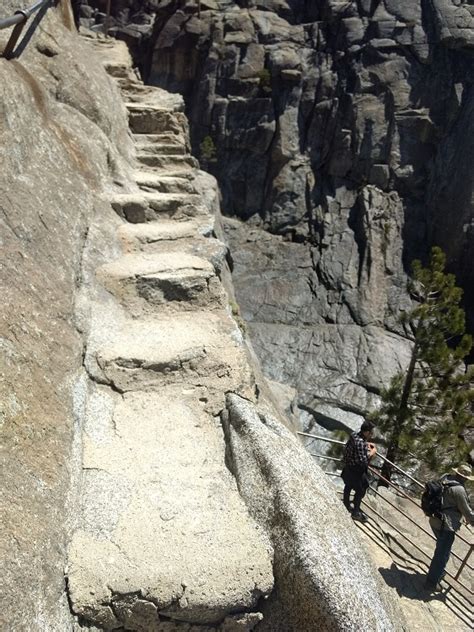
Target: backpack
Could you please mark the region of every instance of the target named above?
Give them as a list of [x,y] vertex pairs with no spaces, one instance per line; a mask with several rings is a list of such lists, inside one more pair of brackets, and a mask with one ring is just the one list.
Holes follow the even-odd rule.
[[441,510],[442,508],[443,484],[441,480],[433,480],[425,483],[425,489],[421,497],[421,507],[426,516],[441,518],[442,514]]

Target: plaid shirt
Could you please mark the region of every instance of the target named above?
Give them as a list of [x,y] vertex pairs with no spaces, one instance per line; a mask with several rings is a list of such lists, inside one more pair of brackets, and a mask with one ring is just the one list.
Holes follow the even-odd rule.
[[367,441],[358,432],[354,432],[348,441],[345,446],[343,459],[346,465],[362,465],[367,466],[369,462],[368,449]]

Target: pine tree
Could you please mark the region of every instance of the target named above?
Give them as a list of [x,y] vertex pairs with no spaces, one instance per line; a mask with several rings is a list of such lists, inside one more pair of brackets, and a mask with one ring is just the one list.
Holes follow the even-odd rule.
[[[433,247],[428,267],[424,268],[418,260],[413,262],[413,277],[408,287],[416,305],[410,313],[405,314],[402,320],[413,344],[408,369],[395,375],[392,379],[390,385],[382,394],[382,406],[374,416],[387,439],[387,458],[394,462],[401,461],[413,454],[434,470],[438,470],[448,461],[454,465],[466,458],[467,447],[460,434],[471,423],[474,398],[473,373],[465,370],[464,360],[472,348],[472,336],[465,334],[465,312],[460,306],[463,290],[456,286],[454,275],[445,273],[446,258],[441,248]],[[383,475],[390,479],[391,467],[386,463],[381,471]]]

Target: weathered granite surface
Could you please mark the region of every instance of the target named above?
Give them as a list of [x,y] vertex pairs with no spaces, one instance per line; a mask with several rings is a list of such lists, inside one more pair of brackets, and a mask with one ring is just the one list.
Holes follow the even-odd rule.
[[[255,388],[256,367],[248,363],[244,341],[218,280],[228,280],[225,245],[218,240],[217,191],[213,178],[198,172],[189,151],[181,98],[143,87],[133,76],[125,49],[98,39],[95,54],[76,37],[67,2],[48,12],[22,54],[16,61],[0,60],[2,98],[1,129],[2,294],[5,308],[1,314],[2,516],[6,526],[2,549],[1,628],[9,631],[132,630],[146,632],[243,632],[324,626],[337,630],[357,630],[361,620],[376,630],[402,630],[404,618],[382,593],[374,570],[363,556],[354,527],[324,477],[282,422],[252,402],[263,403],[264,383]],[[227,391],[231,426],[226,445],[217,414],[224,408]],[[134,148],[120,94],[104,72],[104,65],[125,91]],[[293,578],[307,599],[297,601]],[[264,476],[265,488],[255,485]]]
[[[411,259],[424,255],[433,243],[446,249],[450,267],[464,288],[471,325],[474,304],[472,262],[474,115],[474,11],[471,3],[460,0],[410,0],[356,1],[250,0],[201,3],[201,13],[193,0],[171,0],[158,6],[146,77],[149,82],[184,94],[195,154],[218,179],[222,190],[224,214],[242,219],[253,228],[229,229],[228,234],[235,261],[234,278],[237,295],[267,375],[294,387],[300,380],[300,370],[309,374],[300,386],[299,403],[306,407],[311,399],[332,403],[337,398],[342,409],[363,412],[375,402],[378,390],[398,368],[407,351],[397,319],[409,302],[404,288]],[[287,332],[292,328],[309,332],[318,327],[332,342],[311,350],[305,337],[299,342]],[[268,238],[257,228],[282,237]],[[328,374],[338,390],[328,386]],[[207,152],[201,146],[207,136]]]
[[[65,632],[71,625],[64,580],[65,550],[72,515],[65,510],[72,482],[77,474],[75,434],[80,423],[78,376],[82,369],[82,342],[74,320],[75,289],[80,280],[82,250],[91,218],[105,209],[97,194],[103,187],[126,181],[123,166],[132,149],[119,93],[100,65],[95,63],[74,30],[68,2],[48,11],[23,52],[12,62],[0,58],[0,238],[1,249],[0,372],[1,495],[0,508],[2,527],[0,554],[2,570],[0,629],[7,631],[20,630]],[[31,1],[9,0],[1,4],[0,17],[10,16],[17,8],[31,6]],[[10,30],[0,31],[0,46],[4,45]]]
[[[105,216],[91,225],[83,259],[83,281],[80,294],[81,320],[87,341],[84,361],[88,376],[84,404],[86,412],[82,442],[82,480],[76,530],[69,546],[68,593],[72,610],[78,617],[78,630],[89,627],[164,632],[173,630],[234,632],[276,628],[276,612],[283,630],[290,625],[346,630],[359,626],[364,602],[346,580],[351,573],[348,546],[359,555],[356,538],[339,546],[347,527],[356,536],[343,508],[320,473],[311,490],[320,489],[319,508],[327,507],[326,518],[306,534],[305,525],[314,511],[314,503],[293,501],[288,516],[298,533],[281,534],[259,518],[255,510],[262,492],[252,485],[242,488],[242,476],[228,466],[231,449],[235,465],[246,451],[227,436],[226,445],[219,420],[228,393],[240,394],[245,405],[265,401],[267,389],[232,314],[223,283],[230,292],[222,252],[226,247],[213,236],[220,234],[216,180],[198,171],[192,161],[174,163],[177,156],[186,156],[187,141],[178,99],[174,101],[159,90],[139,90],[138,81],[131,92],[120,44],[94,42],[118,78],[126,100],[141,172],[134,171],[138,190],[109,198],[116,217]],[[290,452],[277,463],[271,454],[284,446],[263,445],[258,451],[258,461],[268,457],[264,494],[275,494],[274,511],[282,511],[278,497],[285,492],[281,469],[296,461],[301,465],[287,474],[303,490],[316,466],[281,420],[273,420],[275,427],[290,443]],[[367,595],[374,593],[372,614],[363,615],[382,629],[402,629],[402,615],[379,595],[375,572],[367,561],[355,572]],[[295,576],[302,577],[303,604],[287,598],[288,583],[278,567],[289,563]],[[325,573],[328,544],[331,548],[330,574]],[[168,194],[159,189],[170,184],[178,190]],[[294,548],[287,548],[286,537],[294,534]],[[305,571],[309,558],[315,563],[312,574]],[[149,164],[152,151],[161,161]]]
[[[302,449],[298,440],[288,431],[268,405],[256,405],[234,394],[229,394],[223,417],[228,448],[228,463],[237,480],[240,491],[254,517],[270,535],[274,549],[275,589],[263,608],[264,619],[255,629],[260,631],[279,632],[315,630],[339,631],[360,630],[383,631],[407,629],[403,616],[397,605],[390,600],[386,589],[357,538],[350,516],[342,510],[331,483],[322,471]],[[344,565],[344,574],[339,572]]]

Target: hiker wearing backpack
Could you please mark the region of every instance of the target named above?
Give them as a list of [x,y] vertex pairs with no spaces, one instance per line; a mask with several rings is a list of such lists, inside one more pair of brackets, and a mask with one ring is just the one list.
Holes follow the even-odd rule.
[[[435,550],[426,579],[425,588],[430,591],[438,590],[438,585],[445,574],[445,569],[449,559],[456,532],[460,529],[462,517],[470,524],[474,524],[474,512],[470,506],[465,486],[466,481],[474,481],[471,466],[466,464],[453,469],[453,474],[443,476],[439,482],[428,483],[422,499],[425,503],[424,510],[430,517],[430,524],[437,540]],[[437,484],[441,485],[439,492],[435,490]],[[430,484],[433,488],[432,492],[428,492]]]
[[[369,421],[364,421],[359,432],[353,433],[345,445],[343,458],[344,466],[341,476],[345,484],[343,498],[344,505],[352,515],[352,519],[364,522],[368,520],[367,516],[362,512],[360,508],[362,500],[369,486],[368,473],[368,467],[370,460],[376,455],[376,447],[368,441],[371,437],[375,426]],[[354,491],[353,506],[351,508],[350,499],[351,491]]]

